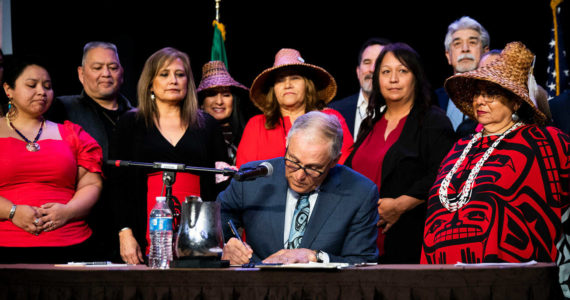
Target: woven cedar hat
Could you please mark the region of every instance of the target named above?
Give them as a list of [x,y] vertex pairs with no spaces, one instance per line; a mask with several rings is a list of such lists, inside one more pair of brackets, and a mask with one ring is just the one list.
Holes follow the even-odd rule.
[[503,50],[497,60],[488,65],[469,72],[454,75],[446,80],[444,86],[449,96],[457,107],[465,114],[476,120],[472,105],[475,92],[477,88],[477,81],[486,81],[494,83],[518,96],[523,102],[528,104],[532,109],[537,119],[546,120],[546,116],[538,109],[534,101],[530,98],[528,89],[529,75],[532,75],[532,67],[535,55],[520,42],[510,42]]
[[210,61],[205,64],[202,68],[202,78],[200,83],[197,89],[197,92],[212,88],[221,87],[227,87],[231,86],[241,88],[247,91],[249,89],[233,79],[228,72],[225,65],[223,61]]
[[266,96],[270,87],[274,82],[274,76],[277,70],[288,68],[297,70],[303,75],[312,80],[315,85],[318,98],[324,100],[326,104],[331,101],[336,94],[337,88],[336,82],[332,75],[322,68],[315,65],[305,63],[298,50],[285,48],[280,50],[276,55],[273,67],[266,69],[254,79],[250,91],[250,97],[253,102],[260,110],[264,111],[264,105],[266,101]]

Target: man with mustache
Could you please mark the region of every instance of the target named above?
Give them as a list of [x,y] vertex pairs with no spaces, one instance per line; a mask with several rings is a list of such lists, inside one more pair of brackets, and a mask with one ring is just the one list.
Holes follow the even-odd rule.
[[[83,49],[82,65],[78,67],[78,76],[84,90],[78,95],[62,96],[55,98],[46,116],[51,121],[61,123],[67,120],[79,125],[97,141],[102,148],[104,161],[108,160],[109,143],[119,118],[132,107],[129,100],[119,92],[123,82],[123,69],[119,60],[117,48],[113,43],[94,41],[86,44]],[[109,210],[107,200],[108,189],[104,185],[99,201],[92,209],[88,221],[93,231],[93,238],[98,243],[102,260],[108,260],[112,256],[111,251],[118,242],[117,235],[110,232],[110,223],[105,215]],[[103,173],[107,174],[109,170],[103,164]]]
[[[467,16],[464,16],[449,25],[444,42],[446,57],[450,66],[452,66],[455,74],[468,72],[476,69],[483,54],[489,51],[490,37],[485,28],[475,20]],[[435,91],[438,99],[438,103],[441,108],[446,111],[446,115],[450,118],[454,129],[457,133],[458,137],[462,137],[473,132],[477,124],[458,110],[445,91],[443,86]]]
[[328,106],[340,112],[345,119],[355,141],[362,121],[366,116],[366,109],[368,105],[368,100],[372,91],[372,76],[374,69],[376,60],[384,46],[390,43],[389,40],[381,38],[370,38],[362,45],[359,53],[358,62],[356,69],[357,78],[361,87],[359,93],[354,94],[345,98],[333,101]]

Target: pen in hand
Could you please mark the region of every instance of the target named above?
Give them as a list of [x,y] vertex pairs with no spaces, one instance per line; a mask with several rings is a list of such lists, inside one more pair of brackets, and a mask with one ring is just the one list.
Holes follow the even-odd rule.
[[232,220],[230,220],[232,219],[228,220],[228,224],[232,232],[235,237],[236,238],[248,249],[250,249],[250,247],[245,244],[247,243],[244,242],[239,234],[239,233]]
[[237,239],[241,241],[244,245],[245,247],[245,243],[243,241],[232,220],[230,219],[228,222],[229,225],[232,232]]

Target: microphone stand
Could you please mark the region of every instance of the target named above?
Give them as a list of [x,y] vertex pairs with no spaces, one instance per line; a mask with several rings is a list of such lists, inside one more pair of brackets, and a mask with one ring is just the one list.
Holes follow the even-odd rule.
[[[168,204],[173,213],[173,216],[178,219],[180,215],[175,208],[175,199],[178,200],[172,193],[172,187],[176,180],[176,173],[179,172],[191,173],[189,172],[209,173],[222,174],[225,176],[233,176],[237,171],[229,168],[221,169],[201,167],[189,166],[179,163],[155,162],[151,163],[145,162],[128,161],[118,160],[108,160],[106,164],[118,167],[133,167],[148,168],[163,171],[162,180],[165,187],[165,196]],[[179,222],[175,223],[179,225]]]

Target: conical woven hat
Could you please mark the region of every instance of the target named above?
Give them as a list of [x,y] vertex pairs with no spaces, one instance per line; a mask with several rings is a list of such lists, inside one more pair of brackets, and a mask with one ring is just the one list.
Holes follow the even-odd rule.
[[477,88],[477,81],[486,81],[494,83],[513,93],[530,106],[538,119],[545,121],[546,117],[536,106],[529,96],[528,81],[535,55],[520,42],[510,42],[503,50],[497,60],[490,64],[469,72],[454,75],[446,80],[444,86],[449,96],[456,106],[465,114],[476,120],[473,110],[473,100],[475,92]]
[[231,86],[241,88],[247,91],[249,89],[233,79],[228,72],[225,65],[222,61],[210,61],[205,64],[202,69],[202,78],[200,83],[197,89],[197,92],[208,89],[212,88],[221,87],[227,87]]
[[298,71],[306,77],[312,80],[317,91],[317,97],[327,103],[331,101],[336,94],[337,88],[336,82],[332,75],[322,68],[315,65],[305,63],[299,52],[294,49],[283,48],[276,54],[273,67],[266,69],[254,79],[250,91],[250,97],[253,102],[260,110],[264,111],[266,96],[270,87],[274,82],[274,75],[276,71],[285,68],[291,68]]

